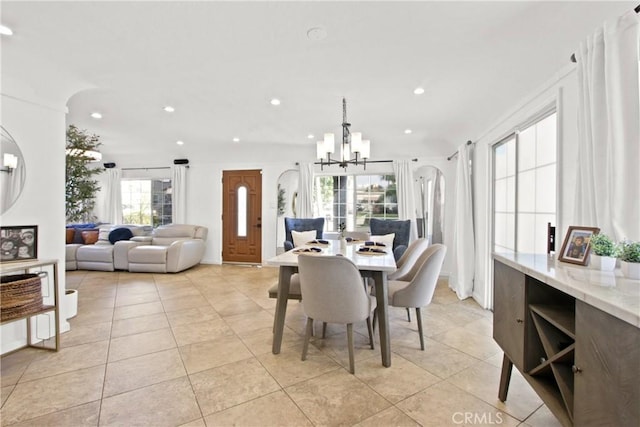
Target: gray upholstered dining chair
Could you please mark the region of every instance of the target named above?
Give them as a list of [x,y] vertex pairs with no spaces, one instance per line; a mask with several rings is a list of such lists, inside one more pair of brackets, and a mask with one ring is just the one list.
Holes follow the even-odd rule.
[[300,255],[298,260],[303,309],[307,317],[306,331],[302,354],[302,361],[306,360],[310,337],[312,333],[314,320],[330,323],[346,324],[348,342],[350,373],[355,374],[353,331],[353,323],[366,320],[368,328],[371,349],[374,349],[373,336],[370,318],[372,312],[376,307],[376,298],[367,294],[362,284],[362,280],[359,270],[351,260],[341,256],[328,256]]
[[415,274],[410,281],[393,280],[389,280],[388,303],[390,306],[410,308],[415,308],[420,340],[421,350],[424,350],[424,341],[421,312],[420,314],[420,308],[426,306],[431,302],[447,249],[445,245],[435,244],[428,247],[416,261],[416,269]]
[[420,238],[413,241],[401,257],[396,263],[396,271],[388,275],[388,280],[395,280],[410,281],[417,271],[416,262],[429,245],[428,239]]
[[[396,263],[397,270],[388,275],[388,280],[411,281],[417,272],[419,267],[417,264],[419,258],[428,247],[429,243],[428,239],[420,238],[409,244],[408,248]],[[411,322],[410,308],[407,308],[407,316],[408,322]]]

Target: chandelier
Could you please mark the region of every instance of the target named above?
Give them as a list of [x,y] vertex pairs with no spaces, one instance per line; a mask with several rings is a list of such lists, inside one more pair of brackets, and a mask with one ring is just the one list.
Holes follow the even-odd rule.
[[[370,155],[370,140],[362,140],[362,134],[358,132],[351,132],[350,129],[351,124],[347,122],[346,101],[344,97],[342,101],[343,105],[342,140],[340,148],[340,160],[332,159],[331,155],[335,153],[335,137],[333,133],[325,133],[323,141],[317,141],[317,159],[320,160],[321,171],[325,165],[338,165],[346,170],[348,164],[358,165],[362,164],[366,171],[366,162]],[[354,158],[350,159],[353,153]]]

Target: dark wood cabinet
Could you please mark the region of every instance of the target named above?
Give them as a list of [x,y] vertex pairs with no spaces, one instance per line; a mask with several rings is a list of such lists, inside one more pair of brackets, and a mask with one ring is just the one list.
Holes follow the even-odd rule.
[[498,398],[506,401],[512,365],[516,367],[562,424],[568,426],[640,426],[640,328],[606,313],[555,288],[496,260],[494,264],[494,338],[505,354]]
[[493,336],[496,342],[500,345],[507,357],[521,370],[524,363],[524,352],[525,284],[525,278],[524,274],[501,263],[495,261],[494,266],[494,318]]
[[574,403],[575,417],[575,424],[579,426],[638,426],[640,418],[640,329],[637,328],[583,302],[576,301],[576,342],[574,376],[575,399]]

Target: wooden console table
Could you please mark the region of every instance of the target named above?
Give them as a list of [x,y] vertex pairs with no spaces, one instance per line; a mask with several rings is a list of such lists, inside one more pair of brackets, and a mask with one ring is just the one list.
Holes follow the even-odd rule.
[[[60,350],[60,301],[58,291],[58,260],[32,260],[21,262],[10,262],[0,264],[0,274],[2,275],[19,272],[32,273],[34,269],[42,271],[43,267],[52,266],[52,279],[49,285],[53,284],[53,305],[44,305],[38,310],[27,313],[19,317],[2,323],[3,324],[22,320],[26,320],[27,346],[56,351]],[[31,340],[32,336],[31,325],[32,322],[31,318],[42,314],[48,314],[54,311],[55,331],[55,336],[41,339],[42,345],[34,345]],[[52,338],[56,339],[54,347],[45,346],[44,342]],[[48,333],[50,333],[50,327]]]
[[504,352],[499,398],[506,401],[512,368],[516,367],[561,423],[566,426],[640,426],[640,281],[627,279],[615,272],[605,272],[558,262],[544,255],[494,254],[494,313],[493,336]]

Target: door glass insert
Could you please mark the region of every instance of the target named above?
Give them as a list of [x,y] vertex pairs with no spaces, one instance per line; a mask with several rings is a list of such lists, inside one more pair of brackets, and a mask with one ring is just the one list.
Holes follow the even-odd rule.
[[247,237],[247,186],[240,186],[237,190],[237,199],[238,203],[237,208],[237,233],[238,237]]

